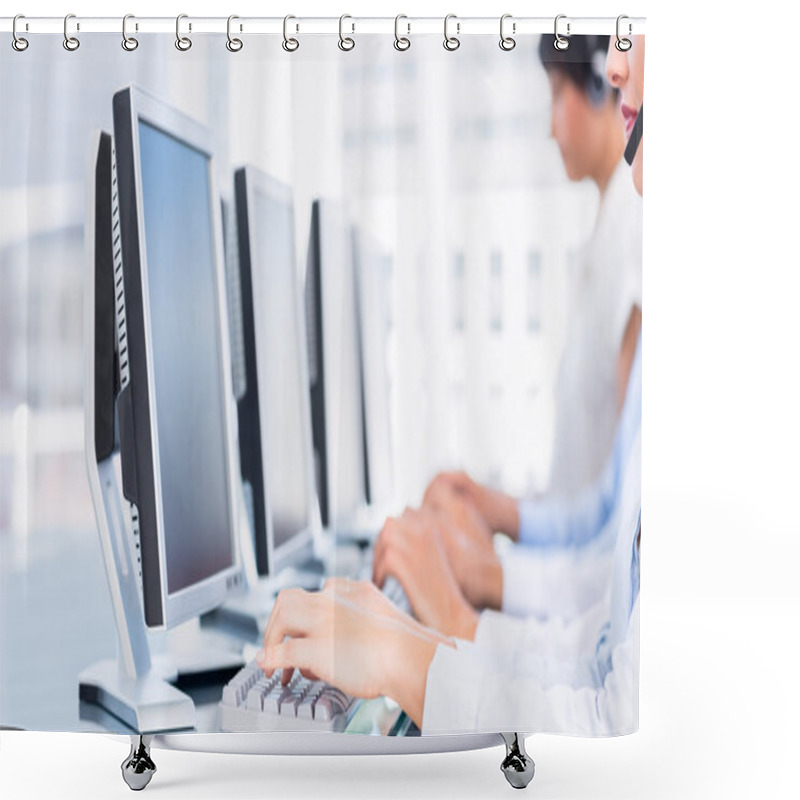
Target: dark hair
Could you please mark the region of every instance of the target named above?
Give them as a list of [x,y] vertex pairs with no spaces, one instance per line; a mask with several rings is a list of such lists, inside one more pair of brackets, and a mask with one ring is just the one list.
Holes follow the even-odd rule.
[[540,38],[539,47],[539,55],[541,63],[547,71],[556,70],[564,74],[574,85],[587,94],[593,104],[600,105],[610,96],[615,96],[618,92],[607,83],[604,69],[598,69],[599,53],[604,65],[610,37],[593,35],[577,35],[569,38],[569,46],[565,51],[554,47],[555,36],[547,35]]

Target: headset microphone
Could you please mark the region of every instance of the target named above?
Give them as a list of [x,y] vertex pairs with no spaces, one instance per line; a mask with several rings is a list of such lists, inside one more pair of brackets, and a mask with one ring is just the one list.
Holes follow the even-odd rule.
[[643,104],[639,111],[637,117],[632,128],[628,142],[624,152],[624,158],[628,165],[632,164],[641,142],[643,130]]

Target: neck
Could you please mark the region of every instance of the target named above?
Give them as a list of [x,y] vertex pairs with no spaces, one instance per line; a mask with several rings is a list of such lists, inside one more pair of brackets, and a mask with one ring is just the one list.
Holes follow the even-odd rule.
[[601,198],[604,196],[611,179],[622,156],[625,144],[624,135],[621,127],[615,117],[609,127],[602,151],[602,156],[598,161],[592,177],[599,190]]

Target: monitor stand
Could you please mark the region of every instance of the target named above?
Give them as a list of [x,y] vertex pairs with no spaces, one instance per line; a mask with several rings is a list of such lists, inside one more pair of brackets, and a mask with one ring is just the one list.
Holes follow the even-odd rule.
[[126,543],[129,539],[113,458],[109,458],[89,469],[90,481],[119,640],[118,657],[99,661],[79,674],[79,694],[81,701],[98,704],[138,732],[153,732],[193,728],[195,724],[195,708],[191,698],[172,684],[182,679],[190,679],[194,682],[222,683],[244,664],[241,650],[233,650],[229,641],[218,640],[200,629],[198,621],[194,620],[164,633],[147,634],[138,585],[138,568]]
[[222,605],[202,617],[201,624],[204,628],[216,629],[252,643],[259,643],[263,635],[278,593],[285,588],[297,587],[310,591],[318,591],[322,586],[328,571],[324,562],[313,558],[304,562],[299,566],[287,566],[274,576],[252,579],[248,576],[249,587],[244,594],[231,597]]
[[154,732],[194,728],[195,723],[195,706],[190,697],[172,685],[154,663],[148,672],[132,677],[126,674],[118,659],[107,659],[95,663],[79,674],[79,696],[81,701],[99,706],[134,730],[141,732]]

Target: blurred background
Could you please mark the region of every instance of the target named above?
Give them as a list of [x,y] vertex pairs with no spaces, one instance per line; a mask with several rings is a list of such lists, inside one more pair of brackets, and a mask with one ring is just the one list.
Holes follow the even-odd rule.
[[500,53],[494,37],[475,37],[455,55],[444,52],[438,36],[418,36],[409,52],[397,53],[385,37],[360,36],[354,52],[342,54],[325,39],[307,37],[296,54],[287,54],[264,37],[255,38],[233,59],[224,48],[224,37],[200,36],[188,53],[177,52],[169,35],[148,37],[147,47],[126,54],[114,36],[87,38],[78,54],[65,53],[58,35],[38,38],[36,50],[0,77],[0,106],[5,110],[0,145],[0,281],[0,440],[2,444],[1,536],[15,542],[3,567],[21,566],[35,553],[37,530],[88,531],[95,526],[83,460],[83,312],[85,186],[91,131],[112,128],[112,94],[132,82],[212,128],[215,139],[218,185],[223,196],[231,197],[233,168],[251,163],[294,188],[298,270],[305,270],[311,202],[317,196],[343,199],[355,223],[377,240],[383,253],[380,298],[388,332],[386,359],[390,376],[394,472],[398,497],[417,503],[428,479],[440,467],[464,467],[481,479],[517,494],[547,489],[553,430],[553,384],[565,334],[569,275],[580,245],[589,237],[598,202],[594,185],[569,183],[550,132],[549,89],[532,41],[522,41],[513,53]]

